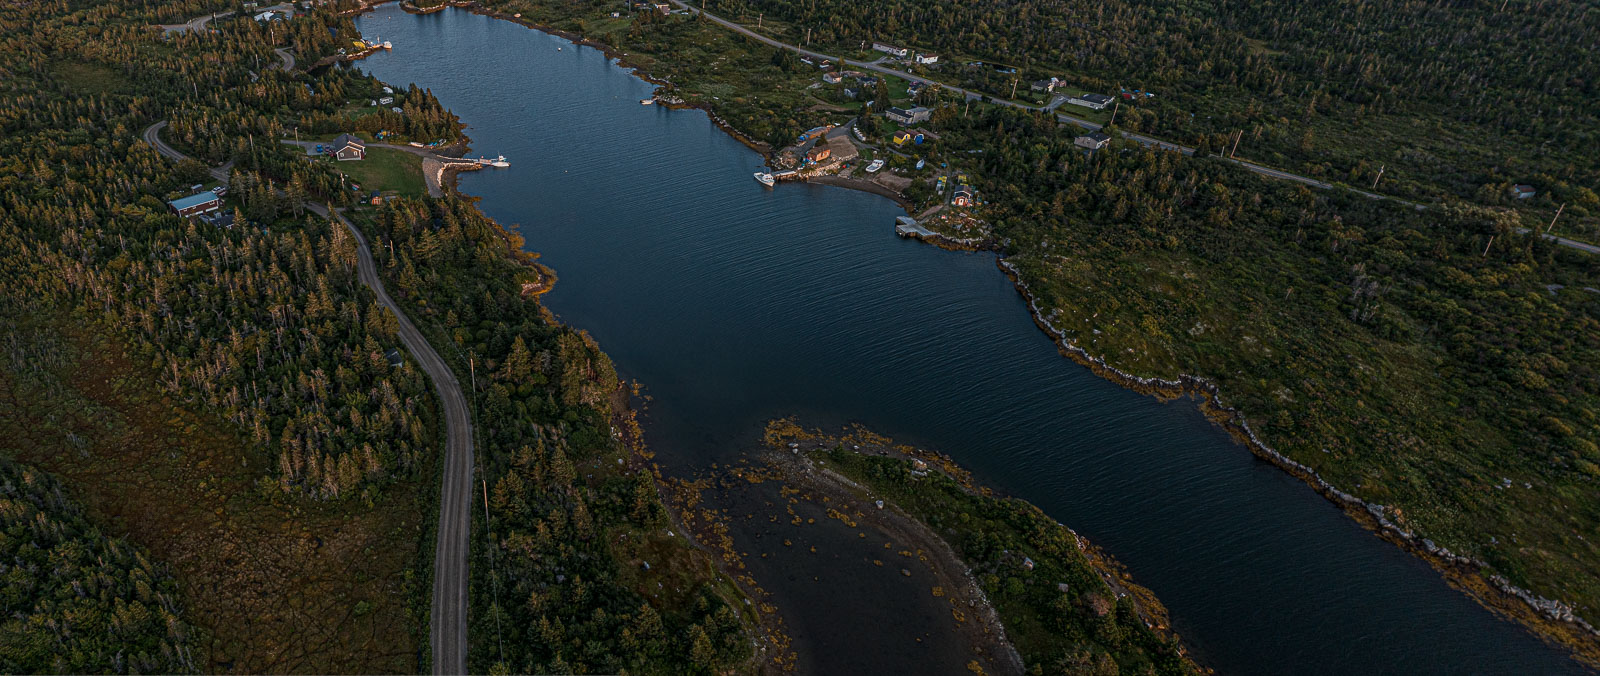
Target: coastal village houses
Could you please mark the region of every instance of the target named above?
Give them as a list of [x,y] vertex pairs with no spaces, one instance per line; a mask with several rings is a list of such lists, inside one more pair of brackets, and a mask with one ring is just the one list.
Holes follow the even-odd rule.
[[1075,145],[1092,151],[1101,149],[1107,146],[1111,140],[1111,136],[1102,131],[1097,130],[1084,135],[1078,136],[1075,140]]
[[966,185],[961,185],[955,191],[952,200],[953,206],[972,206],[975,202],[975,194],[972,188]]
[[896,107],[889,109],[885,114],[887,118],[903,125],[909,125],[930,120],[932,110],[927,108],[918,106],[908,110]]
[[1054,76],[1049,79],[1034,81],[1029,88],[1034,91],[1040,91],[1048,93],[1052,92],[1055,88],[1065,84]]
[[892,45],[888,43],[875,41],[871,46],[874,50],[886,53],[892,56],[903,58],[908,55],[909,49]]
[[1100,94],[1083,94],[1073,96],[1066,101],[1068,103],[1096,110],[1102,110],[1114,101],[1112,96]]
[[336,159],[340,161],[363,160],[366,154],[366,147],[363,141],[353,135],[347,133],[342,134],[333,141],[332,145]]

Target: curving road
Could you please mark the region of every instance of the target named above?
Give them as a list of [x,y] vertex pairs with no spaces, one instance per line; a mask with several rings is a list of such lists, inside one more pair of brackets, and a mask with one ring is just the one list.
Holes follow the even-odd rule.
[[473,475],[473,435],[467,401],[453,372],[411,322],[398,304],[389,297],[377,274],[368,243],[363,234],[340,213],[312,203],[306,203],[309,210],[344,224],[355,237],[358,244],[358,277],[397,318],[401,340],[433,382],[445,413],[446,443],[441,484],[430,623],[430,644],[433,661],[432,674],[466,674],[469,536],[471,513],[471,479]]
[[[337,211],[308,201],[304,206],[315,214],[341,222],[354,236],[358,245],[358,278],[397,319],[401,341],[435,385],[445,415],[446,437],[437,529],[430,623],[430,642],[434,675],[466,674],[469,536],[471,513],[471,481],[473,473],[473,432],[466,398],[455,375],[394,300],[385,291],[364,234]],[[168,123],[161,120],[143,131],[142,138],[164,156],[179,161],[189,158],[161,141],[159,133]],[[211,174],[226,183],[231,164],[209,169]]]
[[[168,126],[168,122],[164,120],[149,126],[142,134],[143,140],[154,148],[158,153],[175,161],[182,161],[190,158],[168,145],[160,139],[160,131]],[[231,161],[219,167],[212,167],[208,169],[209,174],[220,181],[225,185],[229,182],[233,163]]]

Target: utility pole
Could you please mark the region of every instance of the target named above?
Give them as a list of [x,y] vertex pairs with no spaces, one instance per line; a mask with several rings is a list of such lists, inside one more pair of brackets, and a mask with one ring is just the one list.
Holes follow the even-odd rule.
[[1107,126],[1114,126],[1115,122],[1115,119],[1120,108],[1120,98],[1115,104],[1113,113]]
[[1375,189],[1380,179],[1386,168],[1386,165],[1380,167],[1380,169],[1372,184],[1371,189]]
[[963,114],[963,118],[966,118],[968,113],[970,110],[970,106],[971,98],[966,98],[964,110]]
[[760,31],[764,17],[764,13],[758,15],[758,25],[757,30]]
[[1010,98],[1015,99],[1015,93],[1018,82],[1018,78],[1014,78],[1013,85],[1009,99]]
[[476,389],[475,384],[475,366],[473,357],[469,356],[469,376],[473,392],[475,393]]
[[811,35],[812,29],[808,27],[806,37],[806,45],[809,46]]
[[1240,129],[1236,135],[1236,139],[1231,150],[1230,149],[1229,158],[1233,158],[1237,148],[1238,143],[1242,137],[1242,129]]
[[1492,244],[1497,235],[1492,235],[1489,240],[1482,255],[1485,259],[1492,245]]
[[1549,233],[1552,229],[1564,209],[1564,202],[1558,209],[1558,210],[1547,227],[1544,233]]

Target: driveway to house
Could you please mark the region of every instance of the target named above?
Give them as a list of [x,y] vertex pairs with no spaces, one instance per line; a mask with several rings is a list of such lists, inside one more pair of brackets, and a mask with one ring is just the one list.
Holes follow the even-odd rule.
[[[358,277],[397,318],[400,339],[435,385],[445,415],[446,437],[436,538],[430,625],[430,643],[434,675],[466,674],[468,582],[468,563],[471,509],[471,480],[473,473],[473,434],[467,401],[455,375],[409,319],[403,310],[385,291],[364,235],[339,212],[308,201],[304,206],[314,213],[339,221],[355,236],[358,244]],[[163,120],[148,127],[141,136],[162,155],[178,161],[190,159],[161,141],[158,133],[168,124]],[[225,183],[232,163],[208,170]],[[384,145],[416,152],[420,149]]]

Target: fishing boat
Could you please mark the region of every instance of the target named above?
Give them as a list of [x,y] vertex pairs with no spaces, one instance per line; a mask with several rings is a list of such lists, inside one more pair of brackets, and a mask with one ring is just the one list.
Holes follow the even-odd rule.
[[490,162],[490,165],[497,168],[505,168],[509,167],[509,163],[503,155],[500,155],[494,160]]
[[775,179],[771,173],[763,172],[754,172],[755,180],[769,187],[774,186],[775,184]]
[[864,170],[869,173],[874,173],[880,170],[885,164],[884,160],[880,159],[874,159]]
[[384,41],[381,46],[386,50],[392,50],[392,42],[388,41]]
[[646,99],[642,99],[638,102],[642,105],[651,105],[654,103],[654,99],[647,98]]

